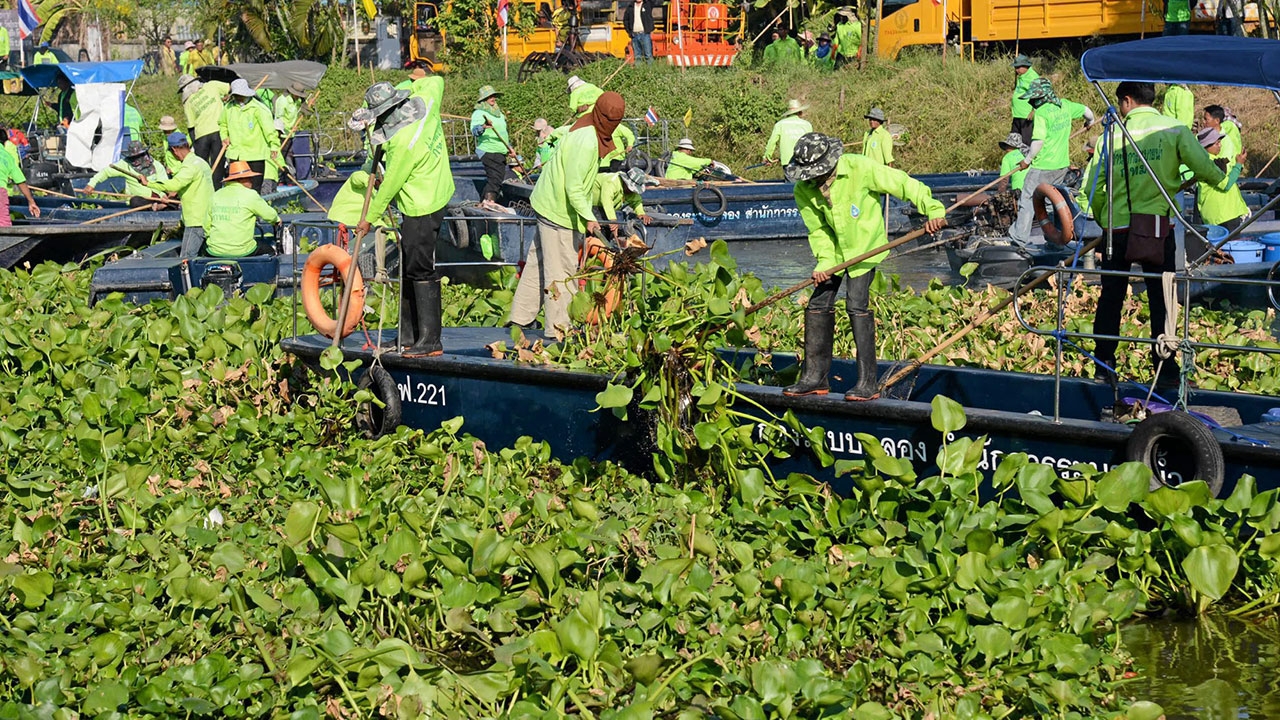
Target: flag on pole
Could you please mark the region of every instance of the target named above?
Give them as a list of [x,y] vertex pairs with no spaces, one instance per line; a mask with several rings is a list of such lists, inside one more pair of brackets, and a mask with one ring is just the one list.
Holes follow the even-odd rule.
[[692,121],[693,115],[692,107],[690,106],[687,111],[682,118],[684,126],[686,129],[690,126]]
[[497,7],[497,25],[499,29],[505,28],[508,23],[509,17],[510,0],[499,0]]
[[31,1],[32,0],[18,0],[17,6],[19,25],[19,34],[21,39],[25,39],[29,36],[33,34],[41,22]]
[[655,126],[659,119],[658,113],[651,105],[645,114],[644,119],[649,126]]

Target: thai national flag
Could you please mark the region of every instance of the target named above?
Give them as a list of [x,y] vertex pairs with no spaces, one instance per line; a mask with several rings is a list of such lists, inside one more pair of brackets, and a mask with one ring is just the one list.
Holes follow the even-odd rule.
[[509,0],[499,0],[497,7],[497,25],[500,30],[508,24],[509,18],[509,10],[510,4]]
[[17,6],[19,22],[19,34],[21,39],[25,39],[35,32],[36,28],[40,25],[41,21],[36,12],[31,0],[18,0]]
[[655,109],[650,106],[648,108],[644,118],[648,125],[653,126],[657,124],[659,117]]

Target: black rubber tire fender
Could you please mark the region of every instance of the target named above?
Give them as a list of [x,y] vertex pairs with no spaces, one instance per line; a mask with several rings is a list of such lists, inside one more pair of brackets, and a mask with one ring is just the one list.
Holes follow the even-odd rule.
[[387,370],[380,366],[372,366],[357,380],[357,388],[371,390],[376,398],[384,404],[382,408],[372,402],[361,404],[356,416],[357,427],[370,439],[375,439],[394,432],[401,423],[402,417],[402,408],[399,396],[399,388]]
[[[709,185],[698,185],[693,192],[693,205],[696,211],[705,216],[714,218],[722,215],[727,208],[727,201],[723,192],[720,188]],[[702,201],[703,193],[710,193],[718,202],[718,207],[713,211],[708,209]]]
[[470,234],[469,221],[462,218],[458,218],[449,221],[450,238],[451,242],[456,248],[464,250],[468,248],[470,244]]
[[1225,465],[1221,447],[1209,427],[1195,417],[1180,411],[1168,411],[1151,415],[1136,426],[1126,445],[1125,454],[1126,460],[1142,463],[1153,471],[1150,489],[1154,491],[1167,484],[1159,477],[1155,453],[1158,446],[1163,442],[1175,442],[1193,459],[1195,466],[1190,479],[1205,481],[1214,497],[1218,496],[1224,484]]

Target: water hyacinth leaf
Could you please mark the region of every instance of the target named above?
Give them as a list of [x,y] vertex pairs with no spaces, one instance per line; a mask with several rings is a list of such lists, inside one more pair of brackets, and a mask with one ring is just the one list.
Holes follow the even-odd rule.
[[1129,462],[1109,471],[1098,480],[1095,492],[1098,502],[1105,508],[1113,512],[1125,512],[1131,503],[1139,502],[1148,494],[1151,478],[1151,470],[1144,465],[1136,462]]
[[127,687],[122,683],[116,680],[106,680],[92,687],[86,696],[81,711],[87,714],[96,714],[116,711],[129,702],[129,693]]
[[739,499],[744,503],[751,506],[757,506],[764,495],[765,489],[765,476],[761,469],[754,467],[739,471],[737,487]]
[[311,538],[321,517],[321,507],[313,501],[298,500],[291,505],[285,521],[285,530],[286,542],[292,546],[297,546]]
[[1019,630],[1025,627],[1030,609],[1026,599],[1018,595],[1003,595],[990,609],[991,618],[1013,630]]
[[599,638],[595,629],[589,621],[577,610],[573,610],[562,620],[556,626],[556,635],[561,646],[566,650],[584,661],[590,661],[594,659],[598,650]]
[[751,669],[751,680],[752,686],[764,704],[777,706],[793,697],[800,689],[800,681],[798,677],[788,664],[774,659],[760,661],[754,664]]
[[612,409],[619,418],[625,420],[627,416],[626,409],[633,397],[633,391],[631,387],[609,383],[604,391],[597,394],[596,401],[601,408]]
[[321,368],[327,371],[331,371],[335,370],[342,365],[343,355],[341,349],[336,347],[328,347],[320,354],[320,364]]
[[513,680],[513,674],[509,671],[492,671],[470,674],[461,674],[456,676],[457,683],[474,697],[487,705],[493,705],[509,693]]
[[49,572],[41,570],[36,572],[17,576],[13,582],[13,589],[24,606],[28,608],[39,608],[44,604],[48,596],[54,591],[54,578]]
[[1136,701],[1130,706],[1125,714],[1126,720],[1160,720],[1165,717],[1165,711],[1162,706],[1152,702],[1146,701]]
[[1224,503],[1224,509],[1234,513],[1243,513],[1250,508],[1256,493],[1256,481],[1252,476],[1246,475],[1238,480],[1232,493]]
[[[729,705],[727,710],[740,720],[767,720],[767,716],[760,702],[754,698],[748,695],[738,695]],[[718,712],[724,712],[723,707]],[[700,717],[705,717],[705,715],[700,715]]]
[[1143,504],[1149,510],[1163,517],[1170,517],[1186,513],[1191,507],[1190,498],[1185,494],[1179,492],[1173,488],[1162,486],[1148,494]]
[[1182,562],[1182,568],[1189,582],[1199,594],[1216,601],[1225,596],[1230,589],[1239,568],[1239,561],[1234,551],[1223,545],[1203,545],[1193,549]]
[[1030,463],[1020,468],[1017,475],[1016,485],[1020,496],[1025,503],[1037,512],[1043,515],[1052,512],[1057,508],[1049,496],[1053,488],[1057,476],[1052,467],[1039,463]]
[[650,685],[656,680],[664,664],[662,656],[655,654],[647,654],[632,659],[626,662],[625,668],[639,684]]
[[732,271],[736,269],[737,265],[729,250],[729,247],[725,241],[718,239],[712,243],[710,251],[711,262],[726,270]]
[[1275,559],[1280,556],[1280,534],[1272,534],[1258,539],[1258,551],[1261,556],[1271,559]]
[[966,420],[962,406],[955,401],[942,395],[937,395],[931,402],[931,422],[935,430],[944,434],[957,432],[965,426]]

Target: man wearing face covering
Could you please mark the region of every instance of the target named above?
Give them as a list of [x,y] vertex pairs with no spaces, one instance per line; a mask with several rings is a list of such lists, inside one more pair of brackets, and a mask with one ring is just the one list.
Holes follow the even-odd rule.
[[531,244],[513,302],[510,324],[529,328],[536,318],[540,304],[545,308],[544,328],[560,339],[571,325],[568,309],[577,284],[570,279],[578,270],[577,253],[585,233],[598,233],[601,227],[594,219],[592,197],[600,160],[615,149],[613,134],[625,114],[625,101],[617,92],[605,92],[600,96],[591,112],[579,118],[559,145],[557,151],[544,166],[530,199],[538,221],[538,235]]

